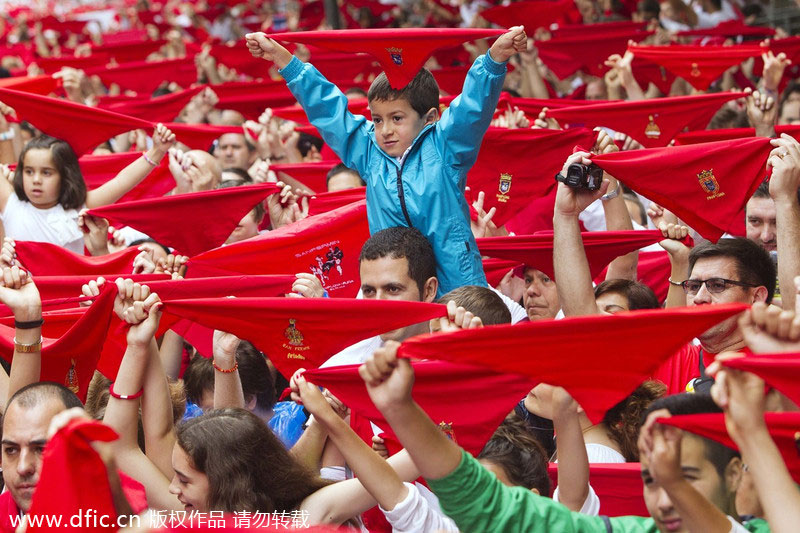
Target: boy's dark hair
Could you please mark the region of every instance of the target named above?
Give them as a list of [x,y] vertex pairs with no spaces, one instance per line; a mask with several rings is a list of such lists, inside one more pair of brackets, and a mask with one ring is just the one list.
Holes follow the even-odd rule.
[[58,202],[64,209],[79,209],[86,203],[87,189],[81,171],[76,154],[67,142],[47,135],[32,138],[24,147],[19,157],[13,180],[14,189],[20,201],[30,201],[24,192],[23,177],[25,156],[30,149],[42,149],[50,151],[55,169],[60,174],[60,192]]
[[736,270],[740,281],[756,286],[765,286],[769,292],[765,303],[770,303],[774,295],[776,282],[776,267],[768,252],[751,240],[743,238],[725,238],[719,240],[718,243],[704,242],[691,249],[689,256],[689,275],[698,260],[706,258],[727,257],[734,259],[736,263]]
[[507,324],[511,322],[511,313],[500,296],[490,289],[486,287],[471,285],[465,285],[449,292],[439,298],[435,303],[446,304],[452,300],[457,304],[481,319],[482,323],[485,325]]
[[[275,388],[264,355],[250,343],[246,341],[241,341],[237,349],[236,355],[242,387],[246,403],[252,397],[256,397],[256,404],[260,410],[270,410],[275,402]],[[191,359],[183,378],[186,391],[187,398],[198,406],[204,390],[214,390],[214,370],[211,359],[198,354]]]
[[358,263],[365,261],[372,261],[386,257],[397,259],[407,258],[409,277],[416,282],[421,296],[423,294],[426,281],[430,278],[436,276],[436,260],[432,245],[418,229],[398,226],[382,230],[374,234],[367,240],[362,248]]
[[342,163],[340,163],[335,166],[329,170],[326,176],[326,185],[328,185],[332,177],[333,177],[341,173],[349,173],[354,175],[358,177],[362,186],[366,186],[366,183],[360,175],[358,171],[348,167]]
[[543,447],[530,432],[526,423],[519,418],[516,414],[512,413],[501,424],[478,455],[478,459],[490,462],[502,468],[511,482],[515,485],[529,489],[536,488],[541,496],[550,497],[551,481],[548,472],[548,458]]
[[626,279],[613,279],[609,280],[605,280],[595,287],[595,298],[607,293],[616,293],[625,296],[628,301],[629,310],[648,309],[656,309],[661,307],[657,297],[651,288],[643,283]]
[[[672,415],[685,415],[705,413],[722,413],[720,409],[713,400],[710,395],[694,393],[682,393],[663,397],[651,403],[642,416],[642,424],[646,420],[649,414],[660,409],[666,409]],[[732,459],[740,456],[739,452],[710,439],[695,435],[704,442],[705,456],[714,466],[720,477],[724,477],[725,470]]]
[[404,98],[420,117],[424,117],[431,108],[439,109],[439,87],[434,77],[429,70],[422,68],[408,85],[401,89],[396,89],[391,86],[386,76],[383,72],[375,78],[370,87],[367,96],[369,103],[375,100],[386,101],[391,101]]

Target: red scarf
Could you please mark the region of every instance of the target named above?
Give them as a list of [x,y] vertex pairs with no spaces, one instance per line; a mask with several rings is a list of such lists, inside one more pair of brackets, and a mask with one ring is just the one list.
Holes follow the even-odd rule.
[[266,354],[284,376],[291,376],[298,368],[315,368],[346,347],[365,338],[445,315],[446,310],[444,305],[416,302],[381,300],[362,300],[343,298],[313,299],[306,298],[202,298],[190,300],[165,300],[165,312],[213,328],[232,333],[251,342],[260,350]]
[[[553,234],[548,231],[540,234],[481,238],[477,240],[478,247],[482,254],[497,258],[519,262],[543,272],[549,276],[554,278],[553,261]],[[595,277],[615,258],[658,242],[664,238],[659,230],[630,230],[623,231],[583,232],[582,237],[591,275]],[[692,244],[691,239],[687,238],[681,241],[688,245]]]
[[270,165],[270,169],[278,173],[283,173],[296,180],[315,192],[322,193],[327,191],[327,173],[339,162],[333,161],[321,161],[323,162],[284,164],[280,164]]
[[[88,189],[94,189],[114,178],[127,166],[143,156],[138,152],[124,152],[105,155],[86,155],[79,158],[79,163],[83,177]],[[175,183],[168,166],[168,157],[164,157],[158,166],[152,169],[150,173],[135,187],[120,198],[117,202],[125,202],[148,198],[154,198],[163,196],[175,187]]]
[[[556,184],[554,177],[561,169],[564,161],[572,152],[572,147],[578,144],[590,145],[594,143],[595,133],[586,129],[578,128],[562,131],[539,129],[513,129],[490,128],[484,136],[479,154],[476,162],[468,173],[467,182],[475,199],[479,191],[485,191],[484,209],[488,212],[493,206],[498,210],[492,220],[499,226],[504,224],[533,200],[545,196]],[[531,164],[530,155],[536,153],[536,164]]]
[[109,43],[104,40],[103,45],[92,45],[92,56],[99,53],[106,54],[115,59],[117,63],[122,63],[145,60],[147,56],[156,51],[166,44],[166,40],[152,40],[137,42],[125,42]]
[[[43,313],[44,323],[42,333],[43,337],[41,381],[52,381],[70,386],[82,401],[85,401],[87,390],[97,364],[103,344],[108,333],[116,294],[116,286],[110,283],[89,308],[73,309],[47,312]],[[0,356],[11,362],[14,351],[14,327],[0,325]]]
[[118,252],[96,257],[79,255],[55,244],[26,241],[16,241],[16,247],[17,259],[21,265],[35,276],[40,275],[50,276],[57,275],[89,275],[94,276],[107,275],[125,275],[131,273],[133,260],[139,252],[136,248],[127,248]]
[[419,28],[322,31],[296,32],[267,35],[268,37],[285,42],[310,44],[335,51],[352,53],[363,52],[369,53],[380,63],[392,86],[396,88],[403,88],[414,78],[425,62],[436,49],[478,39],[496,37],[503,34],[506,30],[496,29]]
[[657,64],[640,57],[635,57],[632,63],[632,68],[634,77],[643,90],[647,91],[649,83],[653,83],[664,95],[669,95],[676,76],[665,68]]
[[105,104],[101,101],[99,107],[145,120],[156,122],[173,122],[181,111],[196,94],[203,90],[205,86],[197,86],[191,88],[148,99],[135,99]]
[[761,55],[763,51],[759,45],[743,44],[744,45],[724,46],[673,45],[667,46],[652,46],[632,45],[627,48],[637,57],[643,58],[662,66],[677,76],[682,77],[697,90],[704,91],[729,68],[738,64],[750,57],[756,57]]
[[[231,82],[210,86],[219,97],[218,109],[232,109],[240,112],[247,118],[255,120],[263,113],[266,107],[275,107],[286,106],[295,104],[296,100],[283,81],[267,81],[258,82],[254,81],[244,82]],[[268,70],[264,62],[262,77],[268,74]],[[242,50],[244,55],[248,55],[246,50]]]
[[527,376],[540,382],[564,387],[584,409],[592,423],[598,423],[607,411],[628,395],[682,345],[715,324],[746,309],[741,303],[662,310],[645,310],[606,316],[571,317],[560,320],[545,320],[514,325],[490,326],[478,329],[418,336],[406,341],[401,345],[399,354],[406,358],[435,359],[479,365],[497,372],[512,372]]
[[[511,374],[497,374],[474,366],[436,361],[417,361],[412,363],[415,375],[413,397],[426,413],[461,446],[476,457],[504,418],[514,407],[536,384],[529,379]],[[386,432],[391,438],[395,438],[388,423],[370,399],[364,384],[358,373],[358,364],[305,371],[304,377],[313,384],[327,388],[349,408],[370,420]]]
[[[602,503],[602,513],[606,516],[650,516],[643,498],[641,471],[641,463],[610,463],[606,464],[598,463],[589,464],[589,481],[593,489]],[[558,464],[550,463],[548,469],[553,488],[558,485]]]
[[22,76],[0,79],[0,87],[12,89],[19,91],[45,95],[55,91],[58,83],[51,75],[41,75],[39,76]]
[[[157,293],[162,300],[171,299],[242,297],[275,297],[282,296],[290,292],[296,276],[282,275],[235,276],[178,280],[166,280],[144,281],[153,292]],[[110,379],[115,379],[127,346],[126,336],[128,329],[114,314],[109,328],[110,332],[97,365],[97,370]],[[213,329],[192,323],[168,314],[162,317],[156,337],[171,329],[182,336],[191,330],[191,339],[185,339],[207,357],[211,356]],[[193,343],[199,340],[203,341],[198,346]]]
[[777,354],[761,354],[727,360],[723,362],[724,366],[753,373],[759,376],[769,384],[777,389],[798,405],[800,405],[800,353],[779,353]]
[[317,276],[331,296],[353,297],[357,294],[360,284],[358,259],[362,246],[369,236],[365,202],[358,202],[321,215],[314,216],[254,238],[211,250],[192,258],[189,263],[188,276],[193,277],[236,273],[251,274],[279,274],[309,272]]
[[482,259],[482,262],[484,271],[488,282],[492,287],[496,287],[507,273],[511,270],[516,268],[522,264],[518,262],[500,259],[488,258]]
[[139,128],[152,129],[152,123],[143,120],[65,100],[0,88],[0,100],[15,109],[19,118],[26,120],[47,134],[68,142],[78,156],[88,152],[115,135]]
[[309,198],[309,215],[313,216],[331,211],[339,208],[365,199],[366,187],[358,187],[358,188],[342,190],[333,192],[327,192],[314,195]]
[[592,161],[637,192],[668,209],[707,239],[716,242],[730,227],[764,177],[766,160],[772,148],[768,138],[752,138],[717,142],[686,146],[679,146],[620,152],[593,156]]
[[193,57],[186,57],[175,59],[168,59],[157,61],[137,61],[110,66],[104,66],[86,69],[86,76],[97,76],[108,86],[114,83],[124,90],[132,90],[138,93],[150,94],[164,81],[176,82],[179,86],[188,86],[197,80],[197,71]]
[[453,66],[437,69],[431,71],[441,90],[451,95],[457,95],[461,93],[469,68],[468,66]]
[[193,149],[208,151],[214,141],[218,139],[222,134],[231,133],[243,134],[243,126],[212,125],[210,124],[192,124],[171,122],[163,124],[174,133],[175,133],[177,140]]
[[[97,519],[98,523],[81,524],[77,529],[84,531],[117,531],[115,519],[117,514],[105,464],[91,445],[93,441],[110,442],[119,438],[113,429],[97,421],[78,419],[71,422],[59,431],[49,440],[43,453],[40,478],[32,499],[29,515],[45,518],[61,516],[65,524],[76,514],[86,520],[85,511],[89,509],[95,512],[91,519]],[[36,527],[34,522],[29,522],[28,531],[51,531],[49,527]],[[98,517],[105,517],[108,527],[100,527]]]
[[537,41],[536,45],[541,59],[559,79],[564,79],[580,69],[592,75],[602,77],[608,69],[604,64],[610,55],[623,53],[629,40],[641,41],[653,33],[648,31],[632,31],[623,29],[598,35],[590,33],[577,36],[553,38],[546,41]]
[[[794,481],[800,484],[800,453],[796,439],[796,435],[800,428],[800,412],[783,412],[781,413],[765,413],[765,419],[770,435],[775,442]],[[703,414],[679,415],[657,419],[659,423],[675,426],[700,436],[716,441],[734,450],[738,450],[738,448],[727,432],[724,413],[704,413]]]
[[236,187],[139,200],[109,205],[89,210],[89,214],[107,219],[113,224],[133,227],[160,242],[176,249],[182,254],[192,256],[223,244],[244,216],[268,196],[279,191],[273,182]]
[[574,1],[529,0],[505,5],[496,6],[480,12],[480,16],[501,27],[511,27],[523,23],[531,36],[538,27],[548,28],[550,24],[562,18],[565,13],[575,8]]
[[659,98],[635,101],[619,101],[549,110],[547,115],[557,120],[562,124],[576,124],[588,127],[601,126],[624,132],[647,147],[667,146],[672,139],[692,121],[707,123],[725,102],[742,97],[742,93],[721,93],[676,97]]
[[682,37],[698,36],[702,37],[707,36],[735,37],[740,35],[745,36],[755,36],[766,37],[775,35],[775,28],[759,26],[752,26],[745,24],[741,19],[735,19],[721,22],[715,27],[681,31],[677,33],[677,36]]

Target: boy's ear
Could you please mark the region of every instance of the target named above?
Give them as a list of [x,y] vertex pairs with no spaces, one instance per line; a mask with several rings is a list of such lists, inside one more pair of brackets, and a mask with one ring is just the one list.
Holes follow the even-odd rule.
[[426,125],[434,123],[439,119],[439,112],[438,108],[434,107],[434,108],[429,109],[425,116],[425,123]]

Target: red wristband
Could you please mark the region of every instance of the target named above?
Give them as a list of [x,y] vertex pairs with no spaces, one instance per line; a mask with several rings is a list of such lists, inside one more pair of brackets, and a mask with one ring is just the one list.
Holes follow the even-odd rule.
[[109,392],[110,396],[117,399],[126,400],[130,400],[137,399],[142,396],[144,391],[142,387],[137,393],[130,395],[117,394],[113,389],[113,381],[109,387]]

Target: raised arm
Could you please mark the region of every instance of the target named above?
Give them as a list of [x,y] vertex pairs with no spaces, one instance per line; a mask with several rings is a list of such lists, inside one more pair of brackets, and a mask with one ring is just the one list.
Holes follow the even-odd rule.
[[800,494],[775,443],[770,435],[764,419],[765,404],[764,381],[753,374],[723,367],[721,362],[739,354],[722,354],[707,370],[716,378],[711,392],[716,403],[724,410],[728,433],[737,445],[752,477],[771,530],[776,533],[794,532],[800,520]]
[[156,343],[152,341],[148,346],[148,359],[144,377],[144,393],[141,400],[141,413],[146,455],[169,480],[173,477],[174,471],[172,467],[172,450],[176,441],[172,404],[169,383],[165,373]]
[[25,386],[40,381],[42,326],[42,313],[40,295],[32,279],[26,271],[15,265],[2,267],[2,286],[0,286],[0,301],[10,308],[14,316],[15,324],[14,351],[10,375],[4,379],[0,375],[0,385],[4,384],[6,388],[4,406],[14,393]]
[[366,152],[363,146],[369,141],[370,123],[362,116],[355,116],[348,109],[348,98],[333,84],[324,78],[320,72],[310,64],[304,63],[275,41],[266,37],[265,33],[257,32],[246,35],[248,49],[254,57],[259,57],[275,63],[280,69],[281,74],[287,82],[287,86],[305,111],[310,121],[321,133],[325,141],[341,159],[346,166],[356,169],[363,175],[366,168]]
[[90,208],[98,207],[114,203],[138,184],[156,167],[167,153],[168,149],[176,143],[175,134],[160,123],[156,126],[153,136],[153,146],[139,158],[120,171],[118,175],[101,186],[87,193],[86,206]]
[[[552,398],[551,404],[554,428],[557,437],[556,442],[558,458],[558,501],[573,511],[581,511],[589,494],[589,462],[578,413],[578,405],[569,394],[562,387],[549,387]],[[541,385],[537,389],[537,396],[543,392]]]
[[436,130],[444,136],[447,149],[444,155],[448,164],[462,170],[469,169],[475,162],[482,139],[491,122],[499,98],[506,72],[506,63],[511,56],[526,49],[527,38],[523,26],[514,26],[496,40],[488,52],[477,59],[468,72],[461,94],[454,99],[442,115]]
[[666,308],[686,306],[686,295],[680,283],[688,278],[689,269],[688,264],[689,248],[679,241],[688,235],[688,228],[679,224],[679,220],[672,213],[651,201],[647,214],[662,233],[665,239],[658,244],[668,252],[671,266],[669,281],[670,281],[667,298],[665,304]]
[[[594,294],[588,260],[586,256],[581,235],[578,217],[583,210],[608,191],[608,181],[604,180],[599,190],[593,191],[571,188],[564,183],[558,182],[553,223],[554,230],[553,251],[554,270],[559,299],[565,316],[575,316],[597,314],[598,310]],[[570,156],[564,164],[561,174],[566,175],[568,167],[574,163],[591,164],[588,152],[576,152]]]
[[156,294],[149,294],[149,289],[130,280],[117,279],[119,292],[115,304],[115,311],[130,327],[127,336],[128,345],[119,368],[116,381],[111,384],[110,395],[103,421],[114,429],[121,436],[113,445],[119,467],[144,485],[148,495],[148,502],[152,508],[162,510],[178,510],[183,509],[176,497],[169,492],[169,480],[164,474],[139,448],[137,435],[139,403],[151,350],[160,315],[160,302]]
[[775,203],[776,213],[778,264],[778,277],[780,286],[787,288],[781,292],[782,308],[793,311],[795,307],[796,293],[793,289],[793,279],[800,274],[800,203],[798,199],[798,189],[800,185],[800,143],[787,134],[782,134],[780,138],[772,140],[773,149],[768,160],[768,167],[772,167],[772,176],[769,183],[770,195]]
[[236,357],[236,352],[240,342],[239,338],[232,334],[215,330],[213,340],[213,358],[212,362],[214,369],[214,409],[230,408],[245,408],[244,395],[238,369],[238,363]]

